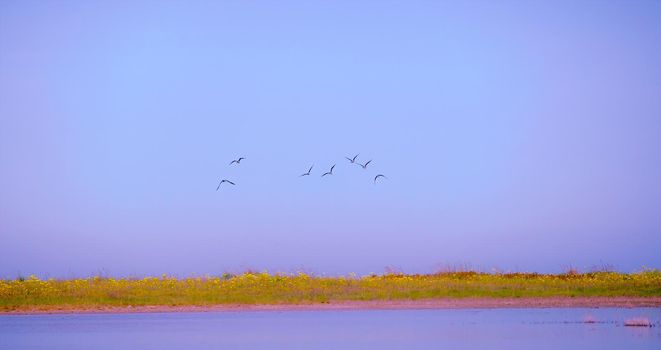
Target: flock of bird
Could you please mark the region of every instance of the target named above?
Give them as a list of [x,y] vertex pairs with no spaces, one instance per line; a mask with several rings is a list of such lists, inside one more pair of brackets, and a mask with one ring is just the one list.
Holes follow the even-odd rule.
[[[369,160],[363,164],[357,162],[358,154],[353,157],[344,157],[352,164],[358,165],[366,170],[368,166],[373,160]],[[216,191],[218,191],[223,183],[226,183],[230,185],[236,185],[234,182],[227,179],[222,179],[217,186]],[[242,160],[247,159],[244,157],[239,157],[238,159],[232,160],[229,164],[229,166],[240,165]],[[328,175],[333,175],[333,171],[337,163],[331,166],[329,171],[322,174],[321,177],[324,177]],[[377,174],[372,181],[376,184],[378,179],[388,179],[385,175],[381,174]],[[306,173],[299,175],[299,177],[310,176],[313,168],[314,168],[314,163]]]

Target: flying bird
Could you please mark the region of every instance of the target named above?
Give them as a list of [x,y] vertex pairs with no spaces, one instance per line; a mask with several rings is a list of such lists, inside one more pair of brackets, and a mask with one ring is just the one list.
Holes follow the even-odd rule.
[[222,180],[221,180],[217,187],[216,191],[218,191],[221,185],[226,182],[232,185],[234,185],[236,184],[231,181],[224,179]]
[[246,159],[243,157],[241,157],[236,160],[230,161],[232,162],[228,165],[231,165],[235,163],[238,164],[240,164],[241,160]]
[[313,165],[309,168],[308,172],[301,175],[298,177],[306,176],[310,175],[311,170],[312,170],[314,165]]
[[366,164],[356,163],[359,165],[364,169],[366,169],[368,165],[372,160],[370,160],[365,163]]
[[350,161],[351,164],[354,164],[359,154],[355,155],[353,158],[345,157],[348,161]]
[[336,165],[337,164],[333,165],[330,169],[330,171],[323,174],[322,173],[322,177],[326,176],[327,175],[333,175],[333,170]]
[[384,179],[388,179],[387,178],[386,176],[382,174],[377,174],[379,175],[375,176],[374,180],[374,184],[376,184],[377,179],[383,177]]

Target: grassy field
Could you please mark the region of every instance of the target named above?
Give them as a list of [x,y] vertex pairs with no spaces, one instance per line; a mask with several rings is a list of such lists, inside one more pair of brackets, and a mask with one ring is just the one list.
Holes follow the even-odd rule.
[[301,273],[295,274],[246,273],[239,275],[210,276],[180,279],[166,276],[158,277],[116,279],[103,277],[94,277],[83,279],[41,280],[33,276],[25,279],[0,280],[0,310],[76,308],[89,308],[115,306],[139,306],[152,305],[167,306],[235,304],[309,304],[351,300],[386,300],[482,297],[487,298],[520,297],[560,297],[627,296],[634,297],[661,296],[661,270],[647,270],[639,273],[627,274],[611,272],[550,274],[522,273],[494,274],[471,272],[453,272],[423,275],[386,274],[361,277],[315,277]]

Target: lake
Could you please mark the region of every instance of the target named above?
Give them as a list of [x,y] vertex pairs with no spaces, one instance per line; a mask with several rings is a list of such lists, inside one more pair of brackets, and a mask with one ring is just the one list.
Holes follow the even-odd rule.
[[[0,315],[0,349],[271,349],[553,349],[661,349],[661,308],[635,308],[631,309],[601,308],[587,309],[579,308],[551,309],[488,309],[408,310],[302,311],[269,311],[182,313],[31,315]],[[623,327],[625,319],[643,316],[655,321],[655,328]],[[597,322],[589,324],[582,321],[589,315]]]

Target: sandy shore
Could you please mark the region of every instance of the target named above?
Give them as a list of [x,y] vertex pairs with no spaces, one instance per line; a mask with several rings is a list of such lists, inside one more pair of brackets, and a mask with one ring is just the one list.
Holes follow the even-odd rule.
[[550,297],[548,298],[476,298],[454,299],[406,300],[384,301],[340,301],[321,304],[286,304],[264,305],[243,305],[239,304],[202,306],[154,306],[75,308],[61,307],[44,310],[38,309],[25,309],[6,311],[0,311],[0,314],[26,315],[33,314],[105,313],[153,313],[176,312],[235,312],[258,311],[317,311],[358,310],[395,310],[418,309],[463,309],[472,308],[481,309],[504,308],[568,308],[585,307],[589,308],[610,307],[630,308],[635,307],[661,307],[661,297],[578,297],[574,298],[562,297]]

